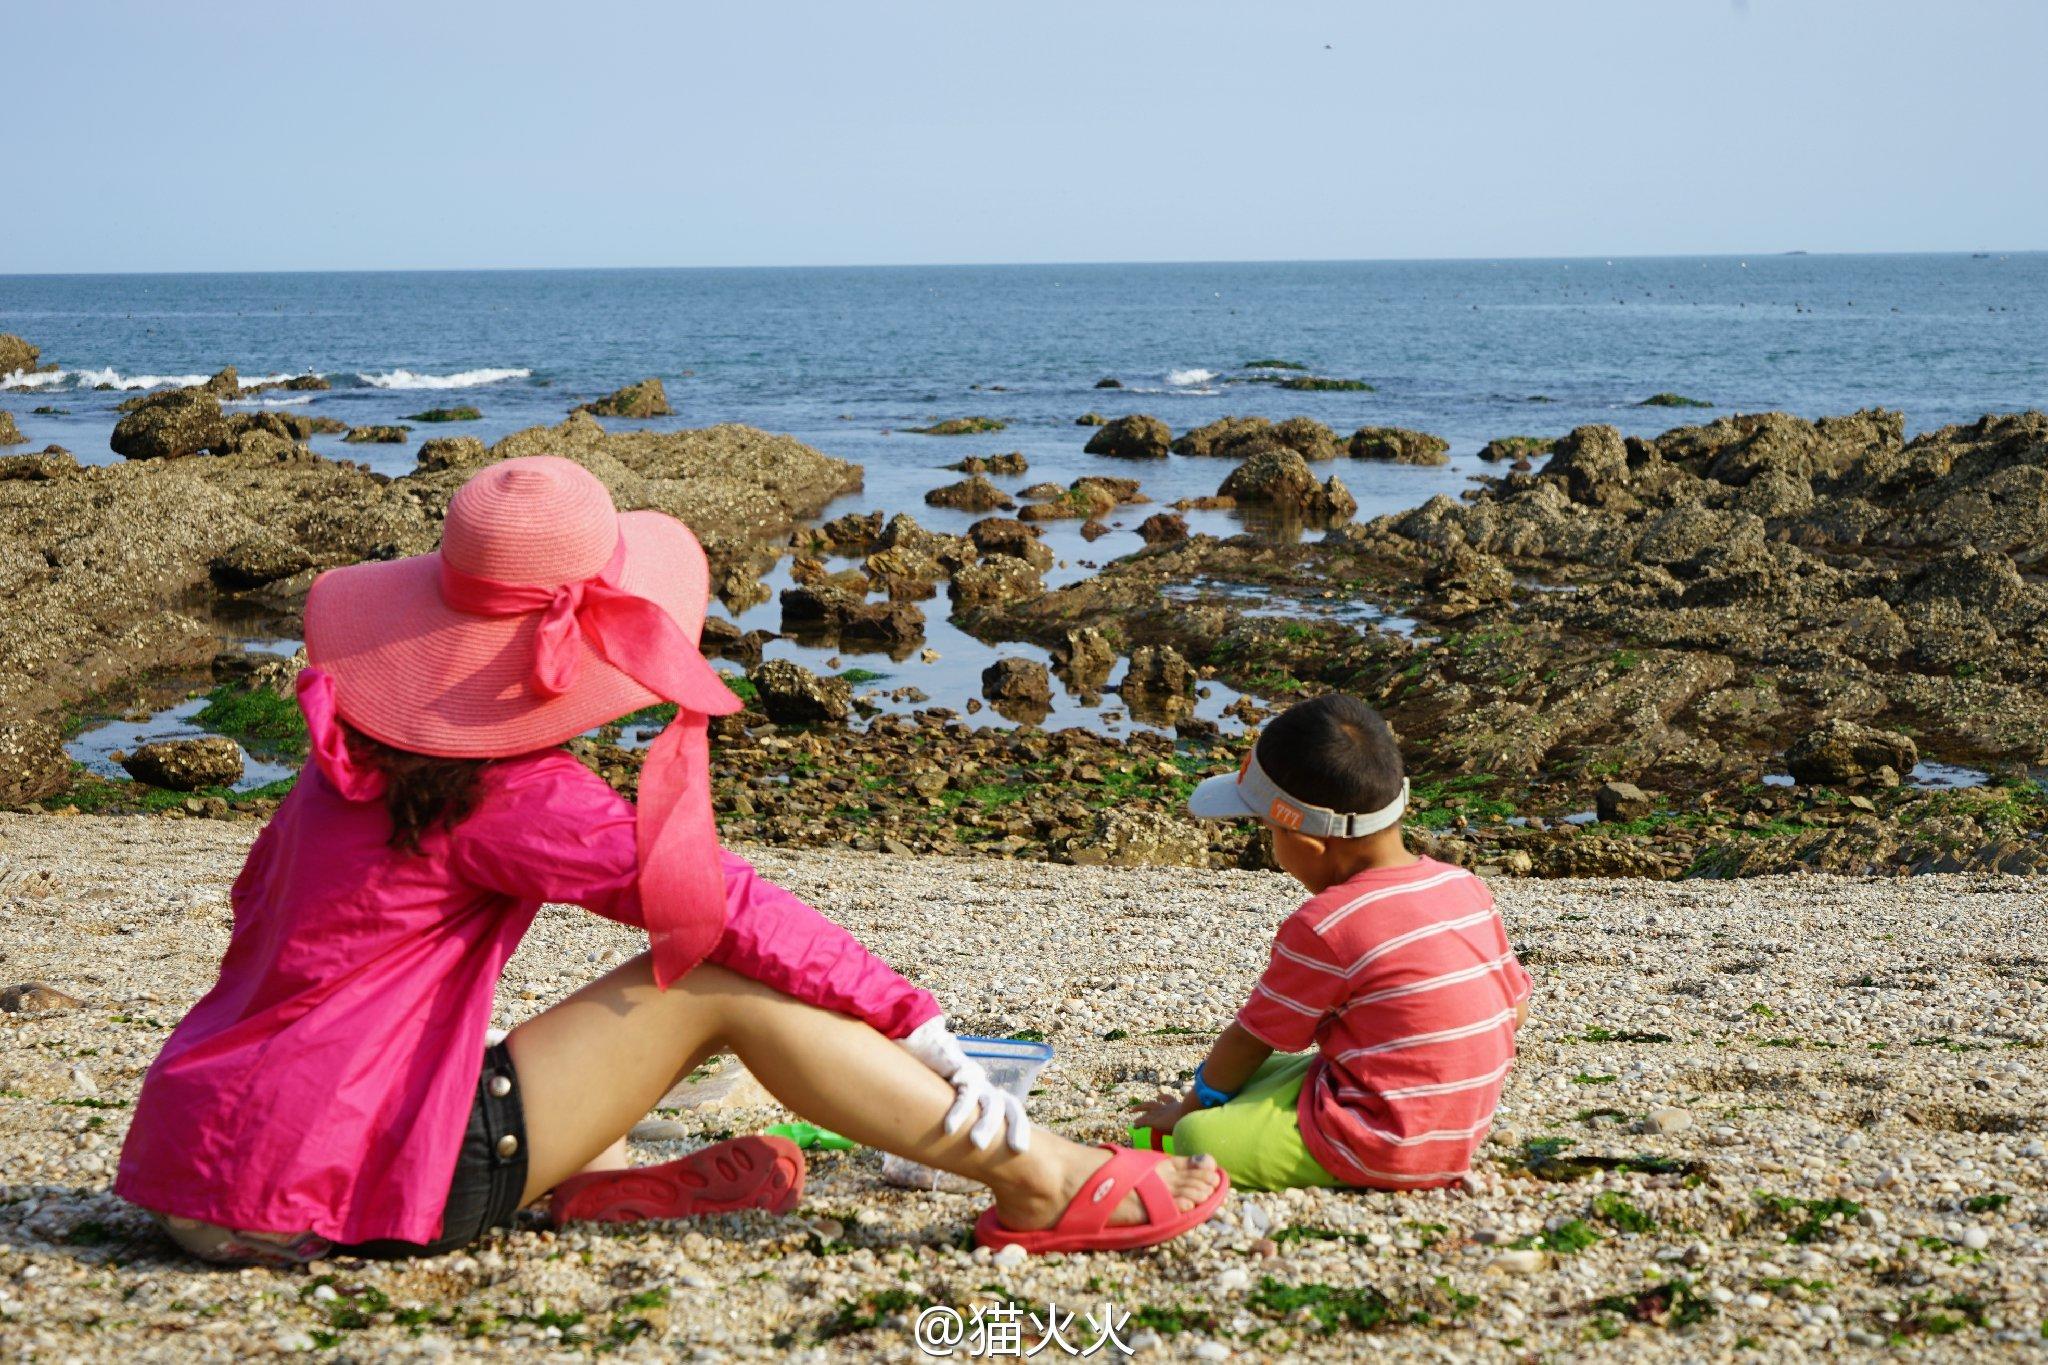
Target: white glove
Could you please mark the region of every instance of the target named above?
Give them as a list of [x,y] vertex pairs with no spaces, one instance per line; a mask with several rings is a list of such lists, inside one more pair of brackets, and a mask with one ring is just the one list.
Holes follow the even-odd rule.
[[983,1151],[993,1144],[998,1134],[1005,1134],[1009,1150],[1021,1154],[1028,1150],[1031,1125],[1020,1098],[995,1086],[980,1063],[967,1056],[941,1015],[925,1022],[901,1043],[916,1058],[955,1087],[956,1096],[943,1121],[943,1131],[950,1136],[972,1122],[967,1134],[972,1145]]

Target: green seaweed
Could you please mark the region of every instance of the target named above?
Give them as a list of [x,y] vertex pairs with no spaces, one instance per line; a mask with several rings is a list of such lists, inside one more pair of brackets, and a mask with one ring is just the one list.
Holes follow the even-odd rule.
[[242,690],[229,686],[220,686],[207,693],[207,705],[198,712],[194,721],[205,729],[235,739],[253,751],[302,760],[309,746],[305,720],[296,702],[264,688]]
[[1341,1327],[1369,1331],[1393,1321],[1397,1312],[1393,1301],[1375,1287],[1337,1287],[1322,1283],[1288,1284],[1266,1275],[1248,1298],[1251,1307],[1282,1318],[1304,1313],[1328,1335]]

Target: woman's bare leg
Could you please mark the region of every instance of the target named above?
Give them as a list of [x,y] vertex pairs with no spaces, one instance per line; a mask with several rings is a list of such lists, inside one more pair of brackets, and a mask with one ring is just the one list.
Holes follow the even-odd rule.
[[[896,1044],[859,1021],[812,1007],[722,968],[704,965],[663,993],[654,987],[650,960],[643,953],[512,1032],[508,1041],[520,1081],[528,1139],[528,1201],[589,1164],[650,1110],[681,1072],[722,1048],[730,1048],[780,1101],[803,1117],[868,1145],[982,1182],[993,1189],[1003,1222],[1018,1229],[1049,1226],[1107,1154],[1036,1128],[1028,1154],[973,1148],[965,1132],[947,1136],[940,1124],[953,1098],[952,1088]],[[1204,1159],[1171,1163],[1161,1171],[1183,1209],[1212,1192],[1218,1175]],[[1137,1221],[1143,1213],[1134,1198],[1119,1210],[1117,1221]]]

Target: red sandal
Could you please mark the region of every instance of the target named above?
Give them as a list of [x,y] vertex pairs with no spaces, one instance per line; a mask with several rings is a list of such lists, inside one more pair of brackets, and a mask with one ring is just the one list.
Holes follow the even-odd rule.
[[806,1169],[802,1152],[792,1141],[776,1136],[749,1136],[720,1142],[677,1160],[650,1166],[582,1174],[566,1179],[550,1193],[550,1217],[558,1225],[573,1221],[621,1222],[686,1218],[758,1208],[777,1213],[789,1212],[800,1202]]
[[[1006,1228],[993,1207],[985,1211],[974,1228],[977,1243],[995,1249],[1016,1245],[1033,1254],[1134,1250],[1167,1242],[1207,1222],[1228,1196],[1228,1174],[1217,1166],[1218,1183],[1212,1194],[1191,1210],[1181,1211],[1157,1170],[1161,1164],[1176,1159],[1164,1153],[1103,1144],[1114,1155],[1083,1184],[1051,1229],[1022,1231]],[[1134,1191],[1141,1197],[1147,1220],[1134,1224],[1110,1227],[1109,1220],[1126,1196]]]

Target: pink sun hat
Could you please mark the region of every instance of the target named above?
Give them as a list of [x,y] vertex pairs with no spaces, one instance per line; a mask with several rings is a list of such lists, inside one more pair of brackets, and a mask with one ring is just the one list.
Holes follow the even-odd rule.
[[701,960],[722,933],[725,902],[709,790],[708,717],[737,711],[741,703],[698,651],[710,580],[704,551],[687,527],[661,512],[618,513],[605,486],[579,464],[553,456],[506,460],[477,472],[451,500],[438,552],[328,571],[314,582],[304,611],[309,667],[299,683],[316,762],[344,795],[365,800],[381,793],[376,777],[351,766],[333,716],[386,745],[430,755],[469,758],[506,757],[552,746],[662,700],[677,703],[679,713],[644,757],[638,808],[640,887],[660,984],[667,985]]

